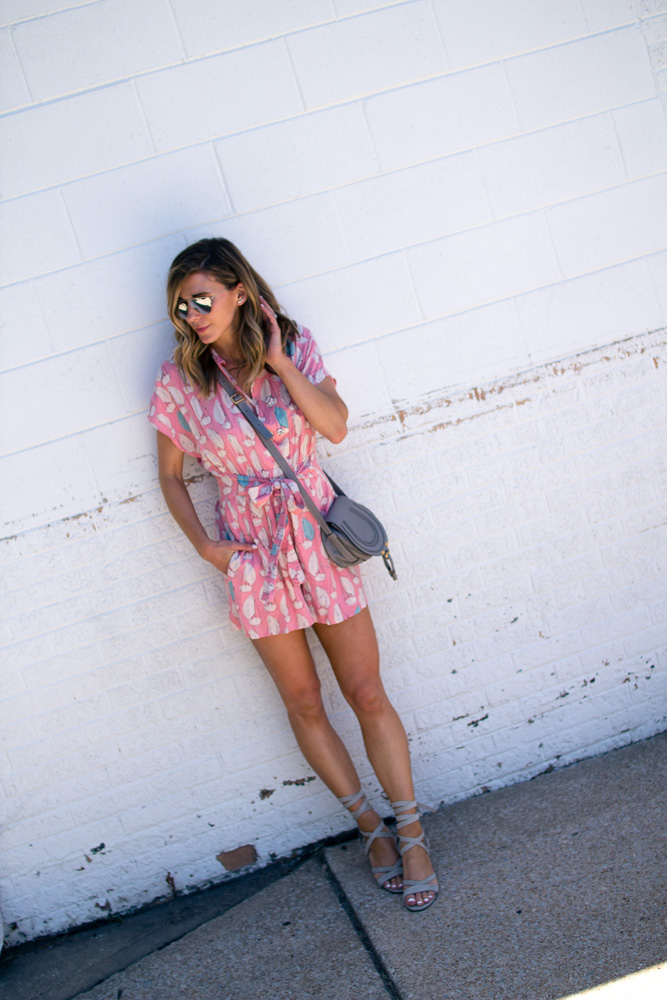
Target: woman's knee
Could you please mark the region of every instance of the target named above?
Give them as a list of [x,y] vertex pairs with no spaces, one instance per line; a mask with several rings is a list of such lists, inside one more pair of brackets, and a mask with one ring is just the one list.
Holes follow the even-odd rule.
[[287,710],[290,717],[295,717],[304,722],[312,722],[320,720],[325,713],[321,695],[320,682],[300,686],[284,694],[284,699]]
[[385,710],[388,703],[387,696],[379,677],[359,681],[347,687],[343,694],[355,713],[366,715],[379,713]]

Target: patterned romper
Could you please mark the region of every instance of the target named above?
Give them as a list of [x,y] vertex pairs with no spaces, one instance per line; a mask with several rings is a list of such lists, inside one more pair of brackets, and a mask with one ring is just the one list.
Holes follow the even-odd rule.
[[[236,551],[232,556],[226,573],[231,623],[253,639],[307,627],[315,623],[335,624],[358,613],[367,603],[357,568],[341,569],[329,560],[321,542],[320,530],[307,510],[296,485],[283,474],[254,431],[220,385],[210,398],[200,397],[170,359],[161,366],[150,405],[148,420],[181,450],[195,457],[215,478],[220,492],[215,514],[220,537],[258,544],[254,551]],[[336,497],[316,458],[316,433],[278,376],[265,371],[256,379],[249,399],[263,422],[271,429],[278,447],[324,514]],[[287,348],[296,367],[315,385],[328,376],[318,348],[308,329],[299,327],[299,338]]]

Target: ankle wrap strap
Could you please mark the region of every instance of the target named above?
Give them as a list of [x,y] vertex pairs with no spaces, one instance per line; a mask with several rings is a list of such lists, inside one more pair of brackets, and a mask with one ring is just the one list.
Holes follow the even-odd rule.
[[[370,802],[361,788],[357,794],[338,797],[339,801],[346,807],[357,822],[362,814],[372,809]],[[367,856],[375,840],[379,838],[387,838],[394,841],[394,837],[387,829],[382,819],[373,831],[358,830]],[[384,874],[387,880],[403,872],[399,862],[395,862],[393,866],[383,867],[376,867],[372,869],[373,873]],[[355,810],[351,808],[352,804],[361,798],[361,803]]]
[[[433,813],[436,811],[433,807],[414,801],[403,800],[390,803],[395,812],[398,837],[398,849],[401,856],[414,847],[421,847],[427,850],[429,845],[423,830],[416,837],[400,833],[402,829],[420,819],[422,813],[427,812]],[[408,885],[409,880],[404,880],[404,886]],[[416,812],[406,812],[410,809]]]
[[[436,813],[435,808],[426,804],[415,801],[400,800],[390,802],[391,806],[395,814],[397,830],[399,831],[406,826],[416,821],[425,813]],[[407,812],[412,809],[416,812]]]
[[[351,814],[354,819],[358,820],[360,816],[371,808],[369,800],[361,787],[356,794],[340,796],[337,797],[341,803]],[[351,808],[354,803],[361,800],[360,805],[354,810]]]

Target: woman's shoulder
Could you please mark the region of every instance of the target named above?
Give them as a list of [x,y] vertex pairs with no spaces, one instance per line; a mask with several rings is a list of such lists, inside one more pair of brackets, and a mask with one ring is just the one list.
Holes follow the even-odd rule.
[[315,343],[311,330],[306,326],[300,323],[295,323],[296,333],[293,343],[295,349],[302,351],[308,347],[311,343]]
[[316,385],[331,374],[325,368],[320,349],[313,335],[308,327],[298,324],[297,328],[298,336],[293,345],[291,356],[295,366]]
[[160,375],[179,371],[174,359],[173,351],[170,356],[161,362],[158,369],[158,375]]
[[170,384],[175,385],[181,388],[189,388],[189,383],[182,371],[176,363],[173,354],[161,363],[158,369],[156,381],[165,384]]
[[171,356],[171,357],[162,362],[156,375],[154,386],[154,394],[165,400],[170,399],[180,405],[187,399],[197,394],[192,384]]

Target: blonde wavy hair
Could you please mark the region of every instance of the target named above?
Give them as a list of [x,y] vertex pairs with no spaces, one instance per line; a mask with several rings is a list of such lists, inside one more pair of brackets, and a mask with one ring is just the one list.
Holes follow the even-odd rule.
[[223,238],[207,238],[198,241],[180,252],[171,264],[167,281],[168,314],[173,324],[177,345],[174,355],[175,362],[190,382],[198,387],[202,395],[210,396],[216,388],[219,370],[208,345],[202,344],[193,328],[177,311],[181,287],[191,274],[199,272],[205,273],[231,291],[242,282],[247,298],[240,307],[240,324],[237,335],[239,351],[243,360],[243,386],[247,391],[264,368],[271,369],[266,363],[266,345],[265,320],[260,305],[260,294],[274,311],[281,331],[283,347],[298,337],[297,325],[283,312],[268,284],[252,267],[234,244]]

